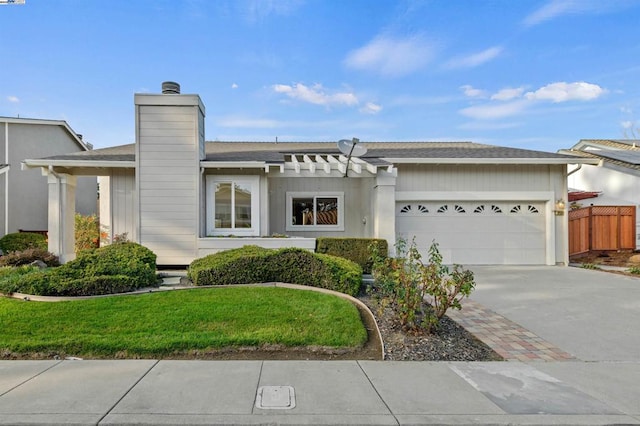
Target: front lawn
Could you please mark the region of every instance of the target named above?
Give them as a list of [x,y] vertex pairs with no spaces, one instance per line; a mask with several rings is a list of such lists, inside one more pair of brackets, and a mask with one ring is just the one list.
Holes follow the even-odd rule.
[[0,298],[0,352],[16,355],[41,354],[62,354],[88,358],[131,357],[169,357],[193,351],[231,347],[271,345],[297,346],[360,347],[367,341],[367,334],[356,307],[346,300],[333,296],[314,292],[272,287],[234,287],[222,288],[159,292],[136,296],[125,296],[52,303],[34,302]]

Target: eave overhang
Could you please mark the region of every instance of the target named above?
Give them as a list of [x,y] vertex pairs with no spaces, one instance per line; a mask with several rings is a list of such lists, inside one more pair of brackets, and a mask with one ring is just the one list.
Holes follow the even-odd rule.
[[102,169],[107,168],[135,168],[135,161],[114,161],[104,160],[100,161],[84,160],[58,160],[34,159],[36,160],[28,159],[21,162],[22,169],[29,168],[49,167],[49,166],[69,169],[76,168],[98,168]]
[[578,157],[573,158],[383,158],[387,161],[394,164],[499,164],[529,164],[536,165],[589,164],[593,164],[597,165],[598,161],[590,158]]

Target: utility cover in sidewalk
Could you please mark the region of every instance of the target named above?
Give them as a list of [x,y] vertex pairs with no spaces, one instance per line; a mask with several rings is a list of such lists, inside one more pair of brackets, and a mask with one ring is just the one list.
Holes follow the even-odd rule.
[[296,406],[294,388],[291,386],[263,386],[258,389],[255,405],[257,408],[264,409],[292,409]]

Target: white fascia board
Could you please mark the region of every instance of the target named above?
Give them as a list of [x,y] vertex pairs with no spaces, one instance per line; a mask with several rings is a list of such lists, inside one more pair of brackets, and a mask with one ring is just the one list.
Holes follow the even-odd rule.
[[89,151],[90,149],[84,141],[78,137],[78,134],[72,129],[66,121],[62,120],[36,119],[20,118],[0,117],[0,122],[5,122],[11,124],[28,124],[41,125],[62,126],[80,147],[85,151]]
[[198,106],[204,116],[205,112],[205,107],[199,95],[195,94],[146,94],[136,93],[134,96],[134,104],[137,105],[164,106]]
[[279,164],[268,163],[263,161],[233,161],[223,162],[203,161],[199,163],[202,168],[235,168],[239,169],[246,168],[255,168],[264,169],[269,166],[277,167],[281,165]]
[[555,195],[553,191],[460,191],[456,192],[444,191],[397,191],[395,194],[396,201],[420,201],[424,200],[443,201],[475,201],[473,200],[484,201],[488,200],[495,201],[546,201],[553,200]]
[[0,168],[0,175],[1,175],[9,171],[10,169],[10,165],[5,165],[4,167]]
[[593,159],[575,156],[575,159],[571,158],[564,159],[536,158],[382,158],[386,161],[396,164],[499,164],[532,164],[536,165],[563,164],[597,164],[598,162]]
[[76,168],[135,168],[135,161],[102,161],[80,160],[82,161],[74,160],[31,160],[27,159],[27,160],[22,161],[22,169],[29,168],[46,167],[51,166],[55,167]]

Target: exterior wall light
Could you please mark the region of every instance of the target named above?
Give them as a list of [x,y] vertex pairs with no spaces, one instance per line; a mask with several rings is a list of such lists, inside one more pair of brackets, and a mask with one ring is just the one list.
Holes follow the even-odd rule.
[[560,216],[564,215],[565,209],[565,203],[563,199],[557,199],[555,203],[555,208],[554,212],[556,216]]

